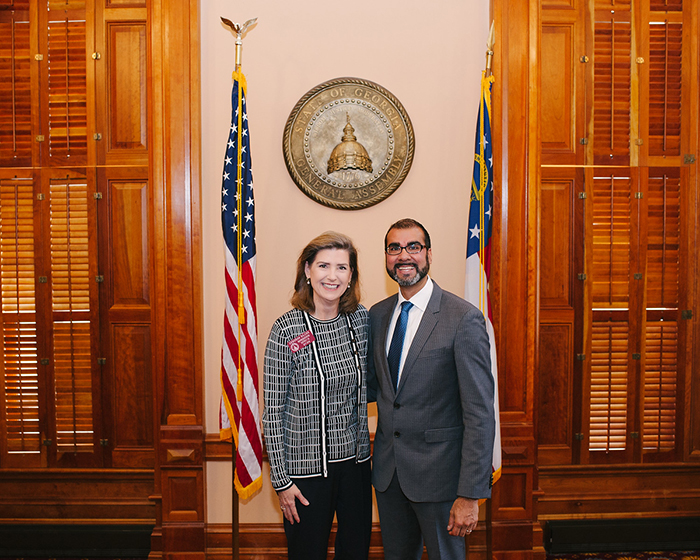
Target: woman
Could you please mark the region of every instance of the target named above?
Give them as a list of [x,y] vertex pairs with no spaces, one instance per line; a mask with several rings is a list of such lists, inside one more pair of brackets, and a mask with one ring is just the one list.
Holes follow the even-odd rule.
[[360,294],[357,252],[349,237],[333,232],[327,232],[310,241],[298,258],[294,295],[290,298],[293,309],[284,314],[273,324],[266,348],[264,366],[264,403],[263,424],[271,471],[271,482],[277,493],[284,520],[290,560],[325,560],[333,518],[337,514],[336,559],[359,560],[367,558],[371,528],[370,456],[366,393],[366,362],[368,338],[368,312],[359,302]]

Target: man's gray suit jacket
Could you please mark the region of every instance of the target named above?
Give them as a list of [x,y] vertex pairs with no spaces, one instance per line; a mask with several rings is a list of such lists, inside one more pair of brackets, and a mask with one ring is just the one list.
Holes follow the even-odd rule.
[[495,425],[493,404],[494,386],[490,366],[489,341],[482,312],[461,298],[443,290],[434,282],[433,293],[407,355],[397,391],[393,387],[386,357],[386,341],[389,324],[398,296],[394,295],[374,305],[370,311],[371,339],[368,377],[369,399],[378,401],[378,426],[374,443],[372,482],[377,491],[386,491],[395,471],[404,494],[413,502],[453,501],[458,496],[469,498],[490,498],[490,482]]

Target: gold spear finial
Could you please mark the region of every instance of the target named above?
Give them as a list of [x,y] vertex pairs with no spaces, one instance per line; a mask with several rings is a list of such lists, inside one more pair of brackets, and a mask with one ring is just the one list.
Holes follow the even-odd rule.
[[236,53],[235,58],[236,70],[240,69],[242,54],[242,37],[248,28],[257,22],[257,18],[250,19],[241,25],[221,16],[221,21],[237,34],[236,45]]
[[492,72],[492,60],[494,53],[495,39],[495,35],[494,22],[493,20],[490,27],[489,38],[488,36],[486,55],[486,76],[490,75]]

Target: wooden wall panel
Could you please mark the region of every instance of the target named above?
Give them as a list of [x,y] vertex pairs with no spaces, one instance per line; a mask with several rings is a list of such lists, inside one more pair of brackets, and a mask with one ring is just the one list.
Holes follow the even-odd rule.
[[107,32],[109,55],[109,124],[107,132],[108,152],[127,150],[138,153],[144,161],[147,157],[147,110],[146,87],[147,80],[146,71],[146,24],[142,23],[107,23]]
[[540,304],[542,308],[573,308],[572,280],[574,276],[573,241],[573,207],[574,179],[548,179],[541,182],[540,253]]
[[155,67],[159,69],[154,76],[154,108],[152,133],[158,144],[152,146],[151,170],[154,193],[154,218],[157,222],[156,255],[157,279],[167,324],[163,322],[158,332],[159,342],[168,350],[163,355],[168,365],[163,364],[169,387],[178,389],[167,391],[166,415],[174,417],[167,423],[202,424],[201,339],[201,313],[200,226],[201,212],[199,204],[199,71],[197,1],[169,2],[158,0],[153,5],[151,37]]
[[[199,0],[151,0],[148,4],[149,148],[150,214],[153,226],[152,265],[154,283],[157,287],[154,309],[154,394],[157,447],[156,485],[154,496],[159,514],[154,534],[152,558],[160,556],[168,560],[203,560],[205,556],[205,507],[203,449],[203,399],[201,258],[200,149]],[[175,496],[175,487],[188,490]]]
[[113,355],[119,358],[113,365],[114,377],[113,405],[114,415],[114,425],[119,427],[113,435],[114,444],[112,454],[113,467],[130,466],[153,466],[155,441],[152,421],[153,415],[153,400],[150,325],[112,325],[112,343]]
[[203,492],[203,477],[201,471],[179,471],[175,474],[166,474],[167,485],[163,494],[163,519],[166,523],[172,521],[189,522],[196,521],[203,518],[202,504],[198,498]]
[[[525,2],[516,4],[509,3],[501,19],[503,44],[497,53],[502,53],[503,60],[494,68],[506,67],[503,77],[496,73],[496,79],[500,86],[494,89],[494,113],[503,120],[494,123],[494,136],[507,137],[509,141],[501,155],[495,146],[495,157],[500,157],[503,170],[495,169],[495,183],[500,184],[503,194],[497,188],[495,207],[500,209],[500,219],[495,221],[495,228],[499,223],[507,225],[502,231],[501,250],[495,257],[494,267],[498,276],[494,301],[499,302],[501,310],[507,310],[507,320],[496,319],[497,344],[499,361],[500,410],[503,422],[531,420],[531,394],[528,390],[528,377],[527,324],[532,317],[527,314],[528,288],[528,242],[535,241],[528,237],[528,219],[535,217],[528,213],[527,187],[529,178],[528,122],[524,122],[524,116],[529,114],[530,73],[527,54],[530,37],[528,25],[530,10],[536,8]],[[500,182],[500,177],[508,177],[507,186]],[[496,261],[498,254],[502,256],[500,262]],[[507,90],[507,99],[501,98]]]
[[532,470],[527,467],[510,467],[494,487],[493,491],[497,495],[494,499],[494,505],[498,509],[493,513],[501,520],[509,520],[518,521],[533,515],[532,474]]
[[540,323],[540,345],[547,350],[540,354],[539,385],[539,393],[538,408],[539,412],[538,427],[538,461],[539,465],[554,464],[570,464],[572,459],[572,449],[571,444],[573,440],[572,425],[573,358],[573,324],[550,324]]
[[102,2],[97,3],[96,9],[100,23],[95,30],[95,89],[97,102],[96,111],[96,131],[98,138],[96,145],[97,162],[102,165],[121,166],[129,165],[144,166],[148,165],[148,42],[147,9],[138,1],[110,3],[103,7]]
[[539,119],[540,97],[539,61],[528,53],[540,53],[540,1],[515,2],[494,0],[492,4],[496,37],[502,38],[494,56],[493,123],[494,154],[495,214],[491,287],[494,304],[493,314],[499,365],[499,387],[503,467],[501,479],[494,485],[492,496],[492,550],[494,559],[536,560],[544,558],[541,531],[536,521],[537,490],[535,417],[538,329],[538,270],[541,124]]
[[574,23],[559,25],[544,25],[542,29],[542,47],[541,51],[542,77],[541,91],[542,105],[545,109],[542,113],[542,162],[548,164],[548,154],[554,154],[557,162],[574,163],[576,154],[575,132],[576,124],[574,76],[575,69],[574,46]]
[[149,238],[148,201],[148,182],[144,180],[112,180],[109,184],[110,195],[111,263],[113,278],[112,306],[120,307],[137,306],[148,306],[150,302]]

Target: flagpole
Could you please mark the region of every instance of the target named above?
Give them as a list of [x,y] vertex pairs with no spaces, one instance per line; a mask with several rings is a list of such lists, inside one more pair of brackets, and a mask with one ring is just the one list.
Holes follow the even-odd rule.
[[492,75],[492,61],[494,53],[495,39],[495,31],[494,27],[495,21],[492,21],[490,28],[489,36],[487,41],[486,60],[486,64],[485,71],[487,77]]
[[[243,170],[241,166],[242,158],[241,150],[242,142],[240,136],[237,143],[236,187],[237,191],[237,238],[238,288],[238,354],[237,358],[238,380],[236,393],[238,400],[242,400],[243,394],[243,388],[241,358],[241,348],[242,342],[241,327],[246,321],[244,305],[243,284],[242,274],[243,218],[242,206]],[[242,35],[252,25],[256,23],[257,18],[251,19],[240,25],[221,16],[221,21],[236,33],[235,64],[234,76],[236,76],[238,106],[237,111],[237,126],[238,134],[242,135],[242,86],[240,76],[237,76],[241,69],[242,53]],[[232,559],[236,560],[240,557],[239,534],[239,498],[235,488],[236,465],[236,450],[233,445],[232,450]]]
[[[487,500],[485,516],[486,524],[486,534],[485,538],[486,542],[486,556],[487,560],[491,560],[493,557],[492,534],[492,499]],[[493,74],[492,69],[495,41],[495,29],[494,27],[495,21],[492,21],[487,42],[486,61],[484,76],[487,78]],[[480,103],[483,103],[483,91],[482,89]],[[479,114],[483,116],[483,107]],[[480,130],[483,132],[483,125]]]

